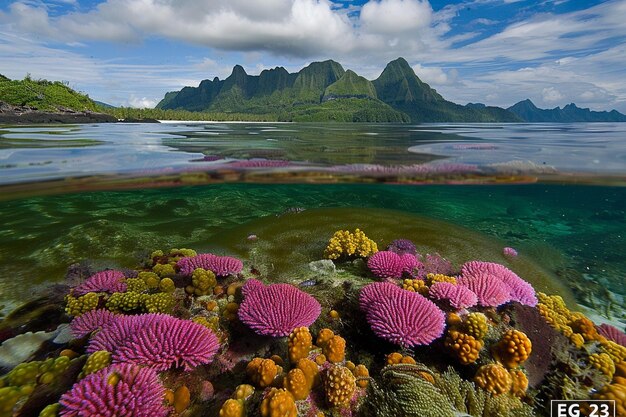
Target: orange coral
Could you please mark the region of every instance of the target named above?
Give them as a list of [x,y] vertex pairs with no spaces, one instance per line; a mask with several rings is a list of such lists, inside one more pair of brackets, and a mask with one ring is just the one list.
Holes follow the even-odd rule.
[[284,380],[284,388],[288,390],[293,396],[295,400],[304,400],[308,395],[311,389],[304,373],[301,369],[295,368],[290,370]]
[[355,376],[345,367],[336,365],[329,368],[326,373],[324,380],[324,387],[328,403],[332,406],[341,406],[347,404],[350,400],[356,389]]
[[310,390],[319,383],[319,370],[317,364],[311,360],[307,358],[303,358],[298,361],[296,367],[302,371],[307,381],[307,385],[309,390]]
[[291,393],[283,389],[272,388],[270,391],[261,403],[260,410],[262,417],[297,417],[297,410],[294,398]]
[[517,330],[508,330],[504,334],[499,342],[493,347],[492,352],[496,359],[505,366],[512,369],[517,367],[529,357],[532,349],[532,343],[525,333]]
[[246,413],[245,414],[245,409],[244,405],[243,400],[231,399],[227,399],[223,404],[219,412],[219,417],[244,417]]
[[282,370],[272,359],[254,358],[247,366],[246,371],[254,384],[261,388],[264,388],[271,385],[277,375]]
[[[364,365],[360,364],[356,366],[353,372],[354,376],[358,379],[359,378],[369,378],[369,371]],[[356,382],[356,383],[359,387],[364,388],[366,388],[370,380],[366,379],[361,379]]]
[[612,383],[604,386],[600,391],[593,395],[593,399],[600,400],[615,400],[615,406],[616,416],[626,416],[626,386],[620,384]]
[[346,343],[345,339],[338,335],[335,335],[327,341],[322,347],[322,351],[325,356],[329,362],[334,363],[342,362],[345,358],[345,353]]
[[246,384],[240,384],[242,385],[238,385],[235,391],[232,396],[234,399],[241,400],[246,400],[254,394],[255,390],[255,389],[252,385]]
[[474,378],[474,382],[481,388],[489,392],[494,395],[499,395],[510,391],[512,384],[512,378],[508,371],[501,365],[497,364],[487,364],[489,365],[484,365],[479,368]]
[[176,413],[182,413],[189,406],[190,402],[190,398],[191,398],[189,389],[185,385],[181,385],[174,393],[174,402],[173,402]]
[[307,357],[312,347],[312,337],[307,327],[299,327],[295,328],[289,336],[288,343],[289,360],[293,363],[295,363],[300,359]]
[[330,329],[327,328],[323,328],[318,334],[316,342],[317,347],[322,347],[334,336],[334,332]]
[[400,363],[401,359],[402,361],[403,356],[402,354],[397,352],[394,352],[387,355],[386,360],[387,365],[391,365]]
[[449,330],[445,342],[445,346],[452,351],[454,355],[458,358],[461,363],[465,365],[473,363],[478,359],[481,350],[483,346],[483,342],[470,335],[454,330]]
[[595,325],[591,320],[579,313],[575,314],[576,319],[570,322],[569,324],[573,331],[582,335],[586,342],[590,341],[599,340],[600,336],[596,329]]
[[514,369],[509,371],[512,381],[511,390],[511,394],[520,398],[524,396],[528,387],[529,382],[527,377],[524,372],[518,369]]

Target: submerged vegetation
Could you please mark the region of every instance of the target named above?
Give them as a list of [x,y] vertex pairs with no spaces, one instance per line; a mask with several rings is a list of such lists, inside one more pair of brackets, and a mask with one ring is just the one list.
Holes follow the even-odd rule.
[[[549,414],[549,399],[616,399],[618,415],[624,412],[626,387],[626,334],[605,325],[597,328],[589,318],[568,308],[562,297],[537,291],[524,278],[523,260],[503,253],[500,263],[446,257],[421,251],[428,233],[417,234],[404,222],[404,236],[387,227],[352,230],[354,222],[333,233],[326,230],[334,221],[322,211],[329,224],[298,234],[298,225],[307,214],[292,213],[266,221],[266,228],[238,243],[238,257],[178,249],[153,251],[134,269],[74,271],[67,283],[47,292],[46,301],[12,313],[1,323],[0,365],[5,376],[0,377],[0,415],[85,416],[97,412],[101,415],[260,417],[299,416],[528,416]],[[293,225],[275,236],[266,234],[275,223]],[[47,315],[45,320],[37,320],[37,311]]]

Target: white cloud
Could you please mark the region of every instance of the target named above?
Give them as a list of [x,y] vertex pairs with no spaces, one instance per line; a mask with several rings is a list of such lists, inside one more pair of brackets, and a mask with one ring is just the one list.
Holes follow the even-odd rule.
[[413,0],[373,0],[368,2],[362,7],[360,15],[360,22],[365,30],[372,33],[391,34],[400,34],[425,28],[429,26],[432,20],[432,9],[427,1]]
[[542,89],[542,95],[543,101],[548,103],[555,102],[561,102],[564,98],[565,97],[560,91],[553,87],[547,87]]
[[136,108],[154,108],[158,102],[157,100],[151,99],[144,97],[140,98],[135,96],[136,95],[131,95],[127,102],[128,106]]
[[438,67],[425,67],[419,64],[417,64],[412,67],[418,77],[427,83],[432,84],[437,86],[444,85],[452,85],[458,83],[458,71],[454,69],[445,72],[442,68]]

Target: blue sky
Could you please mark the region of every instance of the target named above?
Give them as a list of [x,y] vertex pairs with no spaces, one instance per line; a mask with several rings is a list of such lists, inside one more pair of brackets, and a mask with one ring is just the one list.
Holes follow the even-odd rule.
[[413,67],[418,75],[448,99],[459,103],[478,102],[507,107],[522,99],[531,98],[538,106],[552,108],[573,102],[593,109],[626,111],[626,0],[598,1],[568,0],[472,0],[451,2],[418,0],[329,1],[318,0],[0,0],[0,73],[19,80],[29,73],[32,77],[69,81],[70,85],[95,99],[116,105],[153,106],[169,91],[177,90],[187,85],[196,86],[203,79],[228,76],[234,64],[242,64],[249,74],[258,74],[262,69],[283,66],[294,73],[314,60],[332,59],[370,79],[376,78],[390,60],[403,56]]

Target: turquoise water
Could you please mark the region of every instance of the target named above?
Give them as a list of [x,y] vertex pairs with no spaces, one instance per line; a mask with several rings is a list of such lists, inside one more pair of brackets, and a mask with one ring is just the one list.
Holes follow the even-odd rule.
[[[362,207],[392,209],[446,221],[478,231],[537,259],[574,292],[579,302],[614,320],[624,318],[625,227],[626,188],[620,186],[624,180],[626,127],[622,124],[396,125],[227,124],[189,124],[183,123],[24,127],[0,128],[0,164],[2,199],[0,203],[0,285],[5,311],[31,295],[31,285],[62,281],[68,265],[87,260],[103,266],[134,266],[141,255],[159,248],[186,246],[198,249],[210,248],[216,237],[263,216],[274,216],[289,208]],[[267,161],[279,162],[277,167],[268,165]]]

